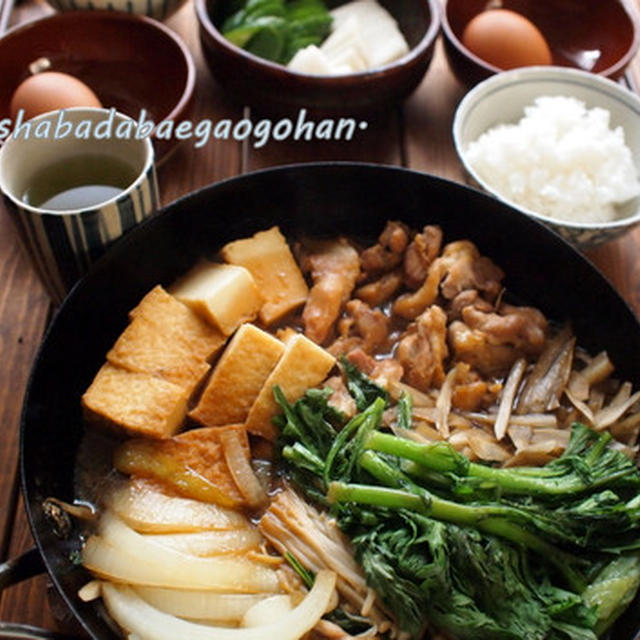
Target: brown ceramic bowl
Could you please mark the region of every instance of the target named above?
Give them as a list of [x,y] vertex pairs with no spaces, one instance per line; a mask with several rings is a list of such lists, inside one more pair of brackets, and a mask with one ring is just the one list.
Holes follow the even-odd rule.
[[[51,63],[51,70],[72,74],[84,82],[94,90],[104,107],[115,109],[137,120],[144,108],[148,118],[157,123],[164,119],[180,120],[188,116],[195,83],[195,67],[190,53],[184,43],[169,29],[153,19],[116,12],[96,11],[74,11],[56,14],[16,27],[0,39],[0,120],[9,117],[9,104],[15,88],[30,75],[29,64],[40,58],[47,58]],[[154,140],[156,158],[161,159],[170,151],[175,140]]]
[[[440,23],[438,0],[381,0],[381,4],[395,17],[410,47],[409,53],[398,61],[373,71],[336,76],[317,76],[290,71],[286,67],[255,56],[229,42],[216,27],[226,16],[229,0],[195,0],[203,52],[212,74],[218,82],[241,102],[268,110],[283,112],[305,108],[353,114],[375,109],[384,109],[404,99],[415,89],[428,69]],[[343,4],[345,0],[330,0],[326,3],[331,8]]]
[[[501,8],[512,10],[526,17],[534,23],[546,38],[552,53],[554,65],[570,67],[592,72],[614,79],[620,77],[637,50],[640,42],[637,16],[627,0],[503,0],[500,4]],[[477,57],[461,43],[463,32],[468,22],[487,7],[487,0],[446,0],[443,15],[443,26],[445,49],[450,66],[460,81],[468,85],[472,85],[502,70]]]

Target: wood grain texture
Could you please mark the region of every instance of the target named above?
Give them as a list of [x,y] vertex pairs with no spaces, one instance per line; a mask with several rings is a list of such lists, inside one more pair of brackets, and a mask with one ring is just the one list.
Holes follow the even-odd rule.
[[406,164],[409,168],[430,173],[463,183],[463,172],[455,151],[451,134],[453,117],[456,106],[465,93],[464,89],[450,73],[444,53],[441,37],[437,43],[432,63],[423,81],[418,89],[404,105],[404,143],[406,151]]
[[[50,302],[17,243],[17,236],[4,206],[0,206],[0,302],[0,352],[1,356],[0,377],[0,423],[1,427],[0,464],[0,532],[5,532],[12,518],[13,494],[17,467],[19,420],[22,400],[31,364],[44,329]],[[5,543],[0,551],[6,553]]]
[[[231,140],[211,140],[202,147],[195,148],[193,139],[181,143],[162,164],[158,169],[158,178],[162,204],[167,204],[181,196],[212,183],[237,175],[241,169],[241,143]],[[234,121],[241,117],[242,108],[234,103],[226,96],[212,78],[202,56],[194,7],[189,1],[173,16],[167,21],[167,25],[178,33],[183,39],[192,53],[196,67],[196,82],[191,119],[196,123],[209,118],[214,123],[219,120],[228,118]]]

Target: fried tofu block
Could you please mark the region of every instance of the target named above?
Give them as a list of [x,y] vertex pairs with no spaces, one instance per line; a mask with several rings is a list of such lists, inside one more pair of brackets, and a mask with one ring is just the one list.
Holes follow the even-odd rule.
[[225,335],[231,335],[241,323],[255,319],[263,302],[263,298],[249,270],[241,266],[212,263],[203,259],[172,286],[171,293],[180,301],[213,324]]
[[335,358],[326,351],[301,334],[287,341],[284,352],[278,363],[267,379],[249,412],[245,425],[249,432],[273,440],[277,434],[271,420],[280,410],[273,396],[273,387],[278,384],[289,403],[297,400],[309,388],[314,387],[321,383],[335,364]]
[[156,285],[129,314],[132,320],[141,316],[162,330],[168,340],[179,340],[185,344],[193,354],[204,360],[209,360],[216,354],[226,341],[226,336],[170,294],[162,286]]
[[143,316],[136,316],[118,339],[107,355],[107,360],[112,364],[135,372],[146,373],[163,378],[187,390],[190,395],[211,367],[200,356],[191,352],[191,342],[168,338],[160,327]]
[[197,406],[188,415],[206,426],[221,425],[244,422],[252,405],[269,375],[276,365],[285,348],[281,341],[251,324],[243,324],[231,340],[220,358],[202,395]]
[[221,253],[224,259],[229,263],[246,267],[252,274],[265,300],[259,314],[260,319],[267,327],[304,303],[308,294],[308,287],[285,239],[278,227],[274,226],[269,230],[256,233],[253,237],[232,242],[224,246]]
[[150,478],[182,496],[231,508],[236,508],[246,504],[245,498],[238,488],[227,463],[221,436],[225,431],[233,431],[241,444],[241,449],[246,461],[250,460],[250,452],[248,438],[243,425],[229,425],[221,427],[195,429],[169,439],[152,441],[145,439],[134,439],[126,441],[114,453],[114,467],[124,473],[139,477]]
[[137,435],[155,438],[167,438],[177,432],[185,418],[189,394],[187,390],[166,380],[147,373],[133,372],[113,365],[109,363],[105,363],[95,377],[92,383],[83,396],[82,401],[86,416],[89,421],[117,430],[123,430],[131,435]]

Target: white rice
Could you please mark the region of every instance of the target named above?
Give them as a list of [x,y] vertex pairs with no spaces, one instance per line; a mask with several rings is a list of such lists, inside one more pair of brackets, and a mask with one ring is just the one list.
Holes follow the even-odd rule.
[[525,116],[516,124],[500,125],[490,129],[469,145],[467,152],[467,160],[482,179],[504,198],[537,213],[556,219],[578,222],[605,222],[621,217],[616,206],[640,194],[640,184],[630,149],[626,146],[622,127],[610,129],[610,111],[600,108],[587,109],[584,103],[574,98],[558,96],[542,96],[525,109]]

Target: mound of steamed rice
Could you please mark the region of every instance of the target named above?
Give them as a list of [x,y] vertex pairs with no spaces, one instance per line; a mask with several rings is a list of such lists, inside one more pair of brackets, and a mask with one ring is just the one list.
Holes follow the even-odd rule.
[[613,221],[621,216],[617,206],[640,194],[640,184],[630,149],[626,146],[622,127],[610,128],[610,113],[606,109],[598,108],[587,109],[584,103],[574,98],[558,96],[544,96],[536,99],[533,104],[525,108],[525,116],[516,124],[500,125],[490,129],[469,145],[467,152],[468,161],[482,179],[504,198],[531,211],[556,219],[584,223]]

